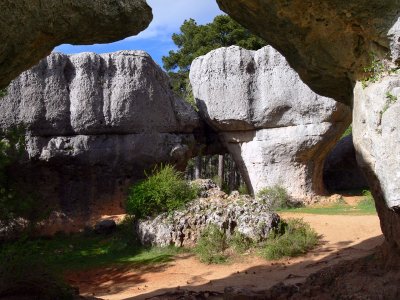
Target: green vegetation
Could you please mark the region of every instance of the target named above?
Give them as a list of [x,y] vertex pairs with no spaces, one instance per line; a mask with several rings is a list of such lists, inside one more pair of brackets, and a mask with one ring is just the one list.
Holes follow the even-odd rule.
[[389,60],[385,58],[379,58],[375,53],[371,53],[370,55],[371,61],[370,65],[364,68],[365,77],[362,81],[362,85],[365,89],[370,83],[374,83],[380,80],[384,74],[389,74],[396,73],[400,70],[399,69],[398,67],[391,67],[389,63],[386,62],[391,60],[389,58]]
[[215,264],[222,263],[226,262],[228,258],[224,251],[228,248],[227,238],[225,233],[218,227],[215,225],[211,224],[203,230],[200,237],[194,250],[201,262],[210,264],[215,263]]
[[134,185],[131,189],[127,201],[127,212],[131,215],[138,219],[150,216],[153,216],[163,212],[171,212],[182,207],[186,203],[196,198],[198,192],[196,187],[192,186],[186,181],[185,181],[182,173],[177,171],[171,165],[166,165],[157,170],[153,170],[153,174],[147,177],[147,179]]
[[2,88],[4,89],[0,89],[0,98],[5,97],[8,93],[7,88]]
[[230,248],[234,250],[237,253],[241,254],[245,252],[250,249],[253,245],[253,244],[252,240],[247,237],[243,234],[237,231],[235,231],[233,235],[229,238],[228,243]]
[[242,195],[248,195],[250,194],[246,184],[244,184],[244,183],[240,185],[238,189],[239,194]]
[[57,299],[62,300],[73,299],[74,293],[73,289],[63,282],[62,278],[57,271],[49,266],[47,261],[47,257],[43,256],[39,258],[33,254],[30,248],[22,243],[19,242],[0,249],[1,264],[0,265],[0,298],[10,296],[28,296],[32,299],[37,299],[52,300]]
[[350,125],[342,135],[340,139],[342,139],[352,134],[352,125]]
[[389,92],[387,92],[386,95],[386,102],[381,112],[380,111],[381,117],[386,112],[391,105],[397,102],[398,98],[394,95]]
[[7,257],[21,258],[29,257],[29,260],[39,262],[46,261],[46,264],[58,273],[71,270],[82,270],[100,267],[124,265],[132,266],[139,266],[151,264],[165,263],[171,261],[175,255],[185,250],[173,247],[159,248],[147,248],[139,245],[133,236],[131,230],[124,229],[119,226],[116,233],[112,235],[100,235],[93,233],[68,235],[58,235],[52,238],[24,239],[17,241],[4,243],[0,248],[0,261],[7,261]]
[[266,242],[263,249],[260,251],[262,256],[269,260],[275,260],[284,257],[292,257],[301,255],[306,253],[317,245],[319,240],[319,236],[310,226],[301,219],[290,219],[286,221],[281,221],[278,230],[272,233]]
[[295,207],[294,203],[291,202],[289,197],[285,189],[279,186],[275,186],[271,187],[265,188],[259,191],[257,195],[257,198],[264,202],[264,203],[269,205],[272,210],[275,210],[291,208]]
[[164,68],[168,71],[171,78],[173,90],[179,95],[190,103],[195,106],[194,100],[188,76],[191,63],[195,58],[206,54],[212,50],[222,47],[226,47],[234,45],[240,46],[246,49],[255,50],[259,49],[266,45],[265,41],[256,36],[229,17],[225,15],[216,16],[212,23],[204,25],[198,25],[194,19],[186,20],[180,28],[181,33],[173,34],[172,39],[175,44],[179,49],[175,51],[170,51],[168,56],[163,56],[163,62]]
[[371,64],[368,66],[364,68],[364,72],[366,75],[364,79],[362,80],[362,84],[363,88],[366,88],[370,83],[374,83],[380,80],[384,72],[388,70],[383,61],[383,60],[379,59],[375,53],[371,53],[370,55],[371,59]]
[[373,197],[369,191],[363,191],[364,199],[359,202],[355,205],[349,205],[344,201],[340,201],[336,203],[328,204],[318,204],[311,206],[280,210],[281,211],[296,213],[306,213],[310,214],[331,215],[372,215],[376,214],[376,211]]

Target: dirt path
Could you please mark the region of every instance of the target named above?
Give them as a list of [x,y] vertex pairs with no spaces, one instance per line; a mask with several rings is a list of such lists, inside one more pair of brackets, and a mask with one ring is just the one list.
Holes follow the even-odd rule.
[[379,220],[377,216],[332,216],[282,213],[282,218],[300,217],[310,224],[322,236],[322,245],[303,257],[270,262],[254,256],[245,256],[239,261],[226,265],[204,265],[191,255],[181,255],[174,261],[165,265],[149,266],[134,270],[109,268],[78,273],[70,278],[70,282],[79,287],[82,294],[86,296],[95,296],[104,299],[145,299],[149,297],[179,288],[194,290],[223,291],[226,286],[244,287],[263,290],[279,282],[292,283],[302,281],[310,274],[341,261],[361,257],[371,253],[374,248],[382,243],[383,239],[379,225]]

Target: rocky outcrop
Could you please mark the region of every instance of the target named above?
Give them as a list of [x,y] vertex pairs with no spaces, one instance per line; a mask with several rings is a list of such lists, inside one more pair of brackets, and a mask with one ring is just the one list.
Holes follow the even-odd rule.
[[6,0],[0,2],[0,38],[1,42],[0,49],[0,88],[4,87],[22,72],[37,64],[39,60],[50,54],[54,47],[62,43],[79,44],[90,44],[111,42],[137,34],[148,26],[152,18],[151,8],[147,4],[145,0],[94,0],[90,1],[70,0],[51,0],[35,2],[23,0]]
[[323,176],[324,184],[329,192],[345,191],[366,189],[368,188],[368,184],[362,171],[357,162],[355,150],[351,134],[341,139],[327,157],[324,165]]
[[400,218],[398,214],[400,213],[400,187],[398,183],[400,182],[400,163],[398,154],[400,150],[400,131],[398,119],[400,112],[400,76],[396,74],[391,75],[387,75],[377,82],[365,84],[359,83],[355,86],[354,103],[354,114],[353,126],[354,142],[357,152],[359,162],[368,179],[376,201],[377,210],[381,219],[381,226],[389,245],[397,251],[400,247]]
[[251,192],[256,193],[263,188],[278,185],[284,187],[293,198],[302,200],[324,193],[322,174],[324,159],[350,122],[351,115],[348,107],[333,100],[316,94],[300,80],[299,76],[290,67],[282,55],[269,46],[257,51],[250,51],[234,46],[233,47],[217,49],[202,57],[198,58],[192,63],[190,77],[194,94],[201,114],[213,129],[218,132],[223,143],[233,156],[241,171]]
[[[136,221],[135,229],[138,237],[142,244],[156,246],[165,246],[174,245],[179,247],[184,246],[194,246],[200,236],[202,231],[210,224],[216,225],[226,233],[228,237],[237,232],[249,239],[257,242],[265,240],[268,236],[271,229],[276,227],[281,219],[276,213],[272,213],[270,207],[265,199],[254,199],[248,196],[240,196],[238,192],[234,192],[229,197],[214,184],[206,184],[208,188],[202,191],[209,197],[194,200],[186,205],[183,209],[169,213],[164,213],[154,218]],[[210,181],[206,179],[206,183]]]
[[398,60],[399,56],[399,4],[398,0],[387,0],[371,2],[357,0],[353,1],[339,0],[322,1],[318,0],[296,0],[288,1],[266,0],[217,0],[220,8],[240,23],[262,37],[272,46],[285,56],[289,63],[299,74],[303,81],[319,94],[330,97],[347,104],[352,104],[354,82],[362,75],[364,67],[371,65],[371,53],[384,56],[392,49],[391,53],[394,60]]
[[41,198],[60,208],[64,212],[87,216],[95,211],[111,213],[119,211],[128,185],[144,176],[144,171],[152,168],[156,163],[172,163],[182,168],[194,153],[196,146],[194,132],[200,128],[200,121],[196,112],[186,103],[175,96],[170,87],[168,77],[154,62],[149,55],[141,51],[124,51],[111,54],[84,53],[70,56],[57,53],[52,54],[30,70],[23,73],[13,81],[8,90],[8,95],[0,101],[0,125],[3,130],[23,123],[27,130],[27,148],[26,159],[11,172],[23,183],[33,185]]
[[[268,0],[264,1],[258,0],[243,1],[239,0],[217,0],[221,8],[240,23],[258,34],[285,56],[290,64],[299,74],[304,82],[321,95],[329,96],[344,103],[352,104],[354,95],[354,118],[357,123],[353,132],[354,142],[358,161],[362,165],[374,196],[383,231],[387,240],[385,244],[388,251],[384,253],[388,260],[398,255],[400,242],[400,213],[398,209],[396,188],[393,186],[399,169],[395,160],[390,162],[389,157],[395,156],[399,141],[393,138],[397,135],[397,126],[390,119],[394,120],[393,115],[397,113],[394,105],[391,111],[385,109],[387,84],[394,78],[386,79],[382,82],[376,82],[363,92],[361,81],[370,76],[375,79],[380,76],[382,59],[387,59],[396,65],[400,64],[400,19],[398,0],[388,0],[371,2],[356,0],[352,1],[338,0],[329,1],[305,0],[282,1]],[[378,132],[382,129],[382,135]],[[367,103],[362,101],[368,99]]]

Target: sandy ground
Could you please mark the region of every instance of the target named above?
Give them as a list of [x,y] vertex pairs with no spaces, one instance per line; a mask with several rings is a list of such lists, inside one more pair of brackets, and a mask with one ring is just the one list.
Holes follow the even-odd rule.
[[253,255],[245,256],[230,264],[218,265],[207,265],[200,263],[193,255],[186,254],[178,256],[176,260],[167,264],[148,266],[137,269],[116,269],[110,268],[81,272],[69,276],[70,283],[79,287],[81,294],[87,296],[94,296],[104,299],[144,299],[179,288],[194,290],[223,291],[225,287],[232,286],[249,288],[255,290],[264,290],[279,282],[290,283],[301,282],[310,274],[341,261],[357,258],[370,254],[374,248],[382,243],[383,239],[377,216],[332,216],[282,213],[282,218],[300,217],[310,224],[322,237],[321,245],[305,256],[272,262],[267,261]]

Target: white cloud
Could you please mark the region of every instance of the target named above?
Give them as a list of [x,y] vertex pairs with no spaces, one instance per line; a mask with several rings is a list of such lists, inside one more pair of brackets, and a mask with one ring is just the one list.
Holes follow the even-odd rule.
[[218,7],[215,0],[147,0],[148,4],[153,8],[153,20],[148,28],[137,36],[128,38],[129,40],[148,39],[156,39],[163,40],[170,39],[173,32],[179,32],[179,28],[186,19],[193,18],[200,24],[210,23],[216,15],[222,14]]

